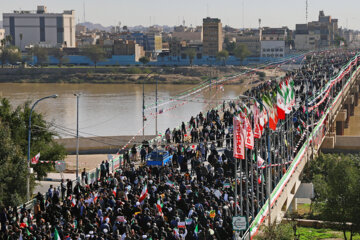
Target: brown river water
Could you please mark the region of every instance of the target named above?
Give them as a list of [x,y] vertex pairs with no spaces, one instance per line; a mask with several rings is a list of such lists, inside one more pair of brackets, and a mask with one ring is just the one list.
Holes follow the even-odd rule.
[[[57,99],[47,99],[39,103],[35,108],[45,116],[45,119],[55,125],[54,130],[58,132],[60,136],[65,138],[74,137],[76,128],[76,100],[75,93],[81,93],[79,105],[79,122],[80,136],[107,136],[130,135],[142,134],[142,85],[133,84],[26,84],[0,83],[0,96],[8,98],[14,106],[21,104],[28,100],[35,101],[40,98],[50,95],[55,94],[59,95]],[[158,117],[158,129],[159,133],[163,133],[167,127],[174,128],[181,124],[182,121],[189,121],[190,117],[195,115],[202,111],[209,109],[210,105],[215,107],[217,99],[219,104],[222,99],[233,99],[247,89],[248,86],[234,85],[225,85],[222,91],[219,87],[213,87],[211,91],[205,90],[186,98],[163,105],[162,102],[167,102],[172,98],[179,94],[196,87],[196,85],[172,85],[168,84],[164,85],[158,84],[158,92],[159,112],[163,111]],[[155,120],[154,116],[155,109],[151,109],[146,111],[147,119],[145,127],[145,135],[151,135],[155,134]],[[155,105],[155,85],[145,85],[145,102],[146,110]]]

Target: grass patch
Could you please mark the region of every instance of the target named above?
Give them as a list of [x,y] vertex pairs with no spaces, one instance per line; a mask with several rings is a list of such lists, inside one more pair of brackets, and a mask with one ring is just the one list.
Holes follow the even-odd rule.
[[[302,227],[298,227],[297,230],[297,234],[301,235],[300,236],[300,240],[329,239],[345,239],[343,238],[343,234],[341,231],[330,229],[319,229]],[[353,240],[360,240],[360,235],[356,233],[353,237]],[[350,239],[350,234],[351,233],[347,232],[347,238]]]

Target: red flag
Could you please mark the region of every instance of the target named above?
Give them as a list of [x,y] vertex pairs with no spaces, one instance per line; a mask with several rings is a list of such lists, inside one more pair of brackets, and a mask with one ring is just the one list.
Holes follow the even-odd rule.
[[39,161],[40,155],[40,151],[38,154],[31,159],[31,164],[37,164]]
[[246,148],[251,149],[251,151],[254,147],[254,136],[250,122],[248,118],[246,116],[245,118],[246,134],[246,140],[245,144]]

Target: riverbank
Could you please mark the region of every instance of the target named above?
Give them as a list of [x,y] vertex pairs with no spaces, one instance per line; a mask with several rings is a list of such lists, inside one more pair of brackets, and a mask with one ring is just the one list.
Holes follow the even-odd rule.
[[[0,69],[0,83],[72,83],[77,84],[82,83],[105,84],[141,84],[145,81],[146,84],[152,84],[157,81],[160,84],[197,84],[212,79],[225,77],[247,71],[249,68],[234,66],[224,66],[220,67],[191,67],[163,68],[121,67],[100,67],[96,68],[90,67],[62,67],[26,68],[6,68]],[[259,70],[255,73],[238,78],[228,84],[240,84],[244,82],[244,78],[252,78],[254,81],[259,80],[263,80],[267,77],[278,76],[283,76],[283,71],[267,70]],[[160,68],[162,70],[161,74],[153,74],[148,78],[145,77],[152,71],[159,72]]]

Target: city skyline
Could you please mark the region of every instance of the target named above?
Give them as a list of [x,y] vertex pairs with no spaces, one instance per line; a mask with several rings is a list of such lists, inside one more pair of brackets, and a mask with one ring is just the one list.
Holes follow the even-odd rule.
[[[36,10],[37,5],[46,5],[49,12],[61,12],[64,10],[76,10],[76,22],[88,21],[94,23],[98,23],[104,26],[117,25],[120,21],[122,26],[134,26],[138,25],[149,26],[154,24],[171,26],[183,24],[184,19],[187,26],[193,25],[194,26],[202,25],[202,19],[208,16],[221,19],[223,26],[227,25],[237,28],[253,28],[258,27],[258,19],[262,18],[262,26],[277,27],[287,26],[291,29],[295,29],[295,24],[300,23],[305,23],[306,15],[306,1],[282,0],[274,0],[272,1],[260,0],[251,1],[247,0],[242,1],[230,0],[223,1],[207,0],[199,0],[195,1],[185,0],[181,4],[175,5],[167,0],[159,0],[153,1],[139,0],[135,2],[110,0],[104,0],[100,3],[104,10],[99,11],[99,2],[94,0],[78,0],[72,1],[68,0],[64,0],[60,2],[47,0],[35,1],[15,0],[5,3],[0,11],[1,14],[11,12],[15,10]],[[319,11],[323,10],[325,14],[333,17],[339,19],[339,26],[356,30],[360,30],[360,17],[357,17],[356,9],[360,9],[360,2],[355,0],[343,0],[340,7],[339,2],[322,0],[315,1],[309,0],[308,9],[308,22],[317,20]]]

